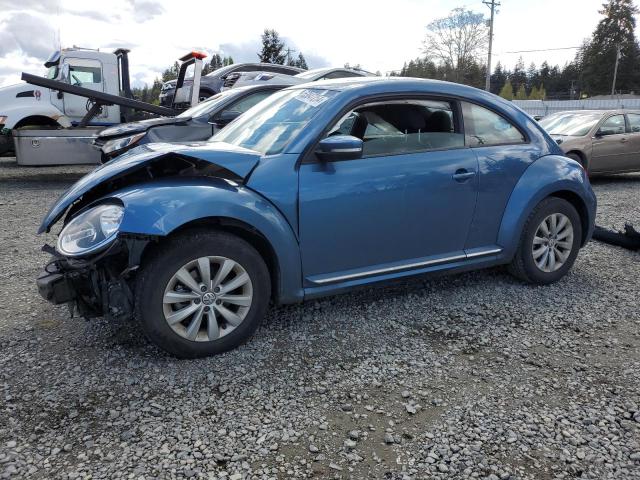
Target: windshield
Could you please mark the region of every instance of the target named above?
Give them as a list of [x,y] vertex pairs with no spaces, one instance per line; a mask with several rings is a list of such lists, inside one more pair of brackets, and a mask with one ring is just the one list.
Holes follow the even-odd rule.
[[320,89],[297,89],[295,90],[285,90],[277,93],[253,107],[226,128],[215,135],[211,140],[228,143],[237,146],[258,151],[265,155],[277,154],[283,151],[287,144],[300,133],[314,116],[321,110],[323,104],[339,92]]
[[586,135],[602,117],[602,113],[585,113],[564,112],[551,115],[540,120],[540,125],[550,134],[555,135],[582,136]]
[[228,90],[223,92],[219,93],[192,107],[179,114],[176,118],[195,118],[206,114],[210,114],[215,108],[225,102],[236,94],[238,93],[238,91]]
[[58,65],[53,65],[47,69],[46,75],[45,75],[47,79],[56,79],[58,74]]

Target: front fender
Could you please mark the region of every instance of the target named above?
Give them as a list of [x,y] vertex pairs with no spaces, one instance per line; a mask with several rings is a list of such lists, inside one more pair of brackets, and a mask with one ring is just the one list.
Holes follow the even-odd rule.
[[299,246],[294,233],[286,220],[271,203],[248,188],[217,178],[196,177],[176,179],[168,178],[131,186],[111,194],[108,198],[117,198],[125,205],[125,211],[120,229],[122,233],[162,236],[166,236],[180,227],[191,222],[208,218],[226,218],[240,221],[253,227],[270,243],[276,256],[279,278],[278,300],[282,303],[290,303],[301,301],[303,297],[301,263]]
[[22,120],[29,117],[36,116],[49,117],[63,127],[68,128],[72,126],[68,117],[63,114],[59,109],[44,100],[42,101],[23,102],[19,105],[0,107],[0,115],[6,115],[5,128],[12,129]]
[[511,259],[516,252],[524,224],[533,210],[544,198],[560,192],[570,192],[578,196],[584,204],[587,217],[588,230],[585,238],[590,239],[594,226],[596,210],[596,198],[585,172],[578,163],[566,157],[555,155],[549,155],[540,158],[531,164],[523,174],[516,185],[507,204],[502,220],[498,237],[498,245],[502,246],[504,258]]

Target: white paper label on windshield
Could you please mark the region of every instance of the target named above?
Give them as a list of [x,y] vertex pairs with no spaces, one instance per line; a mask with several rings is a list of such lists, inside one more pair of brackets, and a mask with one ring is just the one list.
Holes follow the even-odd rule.
[[328,100],[328,97],[325,95],[327,91],[302,90],[295,98],[313,107],[316,107]]

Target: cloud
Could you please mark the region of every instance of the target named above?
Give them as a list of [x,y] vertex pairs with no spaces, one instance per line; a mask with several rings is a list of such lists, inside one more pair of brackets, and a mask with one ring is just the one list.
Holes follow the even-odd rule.
[[165,12],[164,8],[159,1],[155,0],[129,0],[129,1],[133,8],[133,12],[134,18],[137,22],[145,22],[152,19],[157,16],[158,16]]
[[29,57],[34,57],[42,59],[46,59],[55,48],[56,32],[48,22],[39,16],[25,13],[16,13],[8,15],[5,19],[0,20],[0,58],[10,53],[18,51]]

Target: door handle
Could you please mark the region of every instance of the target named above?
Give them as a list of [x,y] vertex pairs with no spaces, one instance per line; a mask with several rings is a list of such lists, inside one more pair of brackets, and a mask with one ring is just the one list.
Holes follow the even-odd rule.
[[625,137],[624,137],[620,139],[621,143],[626,143],[628,139]]
[[458,169],[452,177],[455,181],[460,182],[464,182],[473,177],[477,173],[474,171],[469,171],[465,169]]

